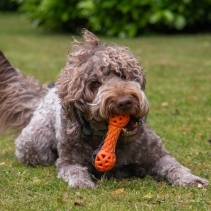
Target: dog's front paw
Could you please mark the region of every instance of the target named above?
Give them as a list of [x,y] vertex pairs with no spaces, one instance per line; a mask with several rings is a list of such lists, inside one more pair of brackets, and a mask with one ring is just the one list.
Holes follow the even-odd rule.
[[204,187],[208,185],[209,184],[208,180],[199,177],[191,174],[187,174],[182,176],[181,177],[173,182],[172,181],[172,186],[181,186],[198,187]]
[[95,188],[95,184],[90,180],[82,179],[77,178],[79,179],[73,178],[75,179],[71,178],[68,183],[69,185],[75,188]]
[[[95,188],[95,184],[92,181],[88,172],[87,168],[80,165],[75,165],[59,166],[59,168],[57,164],[58,170],[58,178],[61,178],[65,180],[71,186],[77,188]],[[58,165],[58,162],[57,163]]]

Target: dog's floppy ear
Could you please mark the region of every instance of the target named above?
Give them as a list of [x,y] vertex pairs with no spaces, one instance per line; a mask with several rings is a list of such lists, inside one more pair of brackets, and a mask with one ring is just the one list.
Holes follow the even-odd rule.
[[142,67],[140,63],[136,57],[132,54],[128,48],[124,47],[116,46],[115,44],[116,54],[117,55],[115,59],[118,58],[116,62],[120,68],[120,76],[123,76],[125,79],[130,81],[133,80],[139,83],[143,92],[145,89],[146,81],[145,72]]
[[133,73],[134,77],[136,78],[135,81],[139,82],[140,86],[141,84],[141,88],[144,92],[146,84],[146,79],[145,72],[141,67],[141,69],[136,71],[136,69]]
[[89,71],[91,71],[92,67],[92,62],[89,58],[93,56],[93,49],[97,48],[101,43],[99,39],[92,33],[85,29],[83,29],[82,32],[83,37],[85,41],[86,42],[79,42],[78,40],[74,39],[73,45],[74,51],[71,53],[69,53],[66,65],[64,69],[62,70],[59,78],[57,82],[56,81],[57,92],[59,96],[62,101],[63,106],[68,106],[71,102],[71,104],[75,104],[76,102],[76,106],[80,106],[81,110],[87,109],[83,106],[85,106],[85,102],[81,102],[83,101],[83,97],[82,96],[84,91],[85,83],[86,79],[87,81]]
[[124,70],[122,71],[126,78],[126,80],[133,80],[139,83],[141,87],[141,88],[144,92],[146,83],[145,71],[141,68],[141,66],[137,61],[138,66],[137,64],[135,68],[130,68],[132,69],[128,68],[128,69],[124,71]]
[[84,81],[85,77],[87,77],[83,70],[85,69],[80,67],[81,66],[75,67],[68,67],[68,65],[66,65],[66,67],[62,70],[59,78],[57,82],[56,81],[57,92],[61,100],[63,105],[68,105],[68,104],[76,102],[79,98],[80,99],[83,93],[84,87],[85,86]]
[[86,68],[81,68],[84,66],[80,67],[72,69],[74,70],[64,69],[62,71],[59,80],[56,82],[57,92],[61,100],[61,102],[62,106],[69,118],[70,119],[72,119],[74,114],[72,113],[74,113],[71,109],[74,107],[83,113],[89,114],[89,109],[84,97],[84,90],[86,78],[88,77],[88,74],[84,73]]

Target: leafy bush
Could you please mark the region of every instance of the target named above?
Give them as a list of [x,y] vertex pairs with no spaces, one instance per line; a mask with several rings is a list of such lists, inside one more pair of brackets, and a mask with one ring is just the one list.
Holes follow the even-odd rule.
[[[84,2],[92,2],[94,10],[93,15],[88,17],[90,25],[94,31],[100,32],[104,34],[110,35],[129,36],[133,36],[144,33],[153,32],[174,32],[180,30],[186,31],[186,29],[191,30],[198,29],[198,26],[207,26],[211,25],[211,1],[209,0],[197,1],[199,0],[130,0],[132,1],[124,0],[120,1],[114,0],[85,0]],[[82,9],[86,9],[85,7]]]
[[94,32],[111,36],[118,36],[123,37],[128,36],[133,37],[144,33],[161,32],[173,32],[180,31],[184,32],[205,31],[210,29],[211,21],[211,0],[204,0],[202,1],[194,0],[122,0],[66,0],[21,0],[22,4],[21,9],[35,25],[44,27],[49,30],[70,31],[77,31],[85,26]]
[[[170,31],[181,30],[187,32],[196,32],[202,30],[208,30],[211,23],[211,0],[202,0],[204,1],[191,0],[163,1],[156,1],[158,2],[162,2],[162,4],[157,4],[153,11],[153,13],[150,18],[150,23],[153,24],[155,29],[161,30],[165,27],[165,31]],[[198,28],[203,27],[200,29]]]
[[55,0],[18,0],[21,2],[22,6],[20,7],[20,11],[25,13],[26,16],[31,20],[33,25],[36,26],[42,26],[46,29],[52,31],[77,31],[80,26],[86,25],[87,20],[82,18],[84,17],[80,14],[80,12],[75,7],[76,4],[77,6],[78,0],[59,0],[61,1]]

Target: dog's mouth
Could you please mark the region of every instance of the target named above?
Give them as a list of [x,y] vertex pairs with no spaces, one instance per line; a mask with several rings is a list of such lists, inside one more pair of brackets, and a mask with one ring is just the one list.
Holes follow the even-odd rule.
[[140,120],[135,118],[136,117],[133,117],[131,116],[129,121],[127,125],[126,126],[122,128],[123,135],[128,137],[133,136],[137,134],[139,130],[139,126],[138,128]]

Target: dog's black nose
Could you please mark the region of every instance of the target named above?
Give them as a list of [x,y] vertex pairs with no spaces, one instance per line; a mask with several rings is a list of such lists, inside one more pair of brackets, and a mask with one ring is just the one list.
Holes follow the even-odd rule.
[[132,104],[132,100],[128,97],[119,97],[116,103],[117,108],[121,109],[122,110],[126,110],[131,108]]

